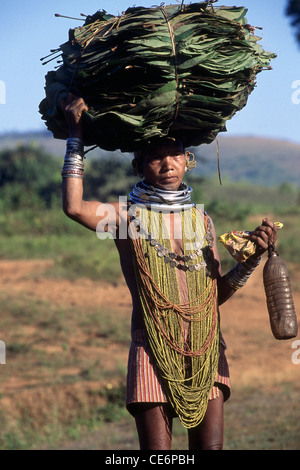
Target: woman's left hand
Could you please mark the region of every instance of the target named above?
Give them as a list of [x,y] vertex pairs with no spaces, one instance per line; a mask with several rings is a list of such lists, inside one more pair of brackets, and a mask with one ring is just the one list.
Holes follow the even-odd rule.
[[254,258],[258,258],[264,254],[268,249],[269,245],[275,245],[277,238],[277,226],[272,222],[266,218],[262,220],[262,225],[259,226],[253,231],[249,234],[249,239],[256,244],[256,251],[254,255],[251,256]]

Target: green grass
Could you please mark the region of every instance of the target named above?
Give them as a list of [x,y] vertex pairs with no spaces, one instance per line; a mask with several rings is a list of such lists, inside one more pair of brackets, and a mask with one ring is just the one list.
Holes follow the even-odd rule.
[[299,384],[295,383],[280,383],[276,385],[276,389],[271,391],[267,389],[258,389],[253,386],[253,389],[243,388],[236,388],[233,396],[225,407],[225,449],[236,450],[300,450],[300,426],[298,408],[299,410]]
[[[54,265],[44,274],[52,277],[74,279],[81,277],[88,277],[92,279],[101,279],[111,282],[118,282],[122,276],[119,260],[119,256],[113,240],[108,239],[100,240],[95,233],[88,230],[72,221],[67,221],[66,230],[62,233],[35,233],[29,234],[24,231],[24,233],[0,234],[0,259],[50,259],[54,261]],[[300,224],[300,219],[297,213],[291,214],[274,214],[273,219],[284,223],[284,228],[279,232],[277,249],[287,264],[291,264],[291,270],[294,264],[298,264],[300,259],[300,246],[299,242]],[[217,235],[233,230],[252,230],[261,223],[261,217],[265,213],[261,213],[256,216],[250,215],[243,220],[233,220],[222,217],[213,219]],[[235,262],[219,242],[218,247],[224,271],[228,270]],[[50,220],[53,214],[51,210],[47,216]]]
[[44,235],[22,235],[0,236],[0,259],[10,259],[14,260],[23,259],[50,259],[54,261],[53,267],[48,270],[44,275],[56,278],[63,278],[74,279],[82,277],[87,277],[93,279],[102,279],[113,283],[118,282],[122,274],[119,262],[119,256],[113,240],[99,240],[94,232],[87,231],[82,234],[66,234],[58,235],[54,234]]

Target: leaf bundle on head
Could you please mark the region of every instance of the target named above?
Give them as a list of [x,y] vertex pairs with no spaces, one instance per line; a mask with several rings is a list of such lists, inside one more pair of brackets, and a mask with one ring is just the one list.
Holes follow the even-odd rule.
[[101,11],[87,17],[83,26],[69,31],[69,40],[59,48],[63,63],[57,70],[48,72],[46,76],[46,97],[40,104],[40,112],[48,128],[56,138],[68,138],[67,124],[60,108],[61,98],[69,92],[83,97],[89,107],[83,118],[84,145],[96,145],[105,150],[119,150],[130,152],[138,149],[147,141],[168,136],[184,138],[185,146],[195,146],[213,141],[219,132],[226,132],[226,121],[245,106],[249,95],[255,86],[256,75],[264,69],[270,68],[270,60],[277,56],[261,47],[252,27],[248,25],[245,17],[247,10],[243,7],[213,7],[209,1],[185,5],[168,5],[149,8],[139,7],[129,8],[120,16],[113,16]]

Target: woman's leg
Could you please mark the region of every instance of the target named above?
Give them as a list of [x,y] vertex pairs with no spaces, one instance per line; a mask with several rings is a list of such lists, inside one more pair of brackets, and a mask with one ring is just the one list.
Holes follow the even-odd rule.
[[207,410],[203,420],[197,427],[188,430],[189,442],[189,450],[222,450],[223,444],[224,413],[223,407],[224,403],[223,391],[219,390],[219,397],[209,400]]
[[141,450],[171,450],[172,432],[172,417],[168,405],[160,404],[141,405],[141,404],[136,407],[135,418]]

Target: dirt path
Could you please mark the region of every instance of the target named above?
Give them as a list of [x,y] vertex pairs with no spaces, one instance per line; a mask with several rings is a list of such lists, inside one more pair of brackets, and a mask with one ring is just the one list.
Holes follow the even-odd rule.
[[100,307],[110,305],[114,308],[128,308],[131,304],[130,296],[127,288],[125,282],[117,287],[102,281],[96,282],[86,278],[73,281],[57,279],[46,278],[42,276],[43,272],[54,264],[49,260],[30,260],[14,261],[6,260],[0,262],[0,290],[9,290],[10,292],[25,293],[39,299],[63,305],[73,305],[91,307]]

